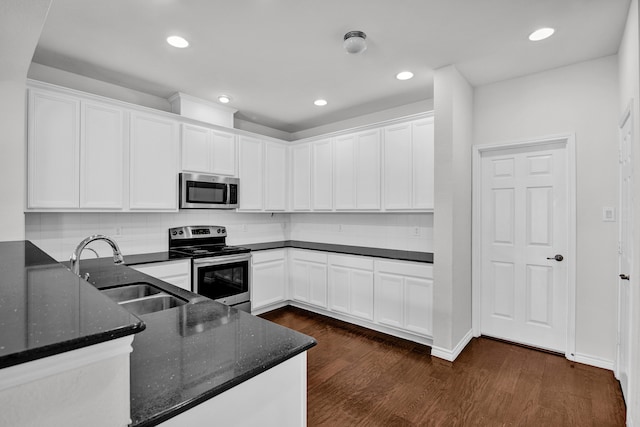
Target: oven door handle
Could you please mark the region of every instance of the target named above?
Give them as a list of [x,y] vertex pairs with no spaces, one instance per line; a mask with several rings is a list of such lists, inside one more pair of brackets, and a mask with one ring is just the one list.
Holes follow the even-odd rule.
[[235,262],[251,261],[251,253],[243,253],[245,254],[233,255],[215,256],[211,257],[195,258],[193,260],[193,266],[202,266],[215,265],[226,264],[230,263]]

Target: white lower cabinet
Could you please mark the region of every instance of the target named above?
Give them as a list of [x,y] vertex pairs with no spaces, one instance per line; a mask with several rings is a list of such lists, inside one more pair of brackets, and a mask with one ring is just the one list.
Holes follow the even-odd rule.
[[433,275],[432,266],[417,263],[394,261],[375,261],[375,321],[380,324],[409,331],[415,333],[428,336],[432,336],[433,288]]
[[133,265],[130,267],[138,271],[186,290],[192,291],[191,280],[191,259],[185,259],[183,260],[179,260],[153,263]]
[[287,270],[286,249],[271,250],[254,252],[252,256],[252,286],[251,293],[252,311],[258,310],[264,307],[283,302],[287,300]]
[[374,289],[373,260],[365,257],[332,254],[328,256],[329,280],[330,310],[350,315],[367,320],[373,320],[374,306]]
[[302,302],[323,308],[327,308],[327,254],[322,252],[290,249],[290,270],[291,296],[294,301]]

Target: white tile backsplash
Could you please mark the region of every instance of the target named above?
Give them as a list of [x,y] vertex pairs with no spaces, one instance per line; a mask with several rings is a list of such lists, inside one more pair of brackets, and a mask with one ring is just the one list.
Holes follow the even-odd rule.
[[[227,244],[236,245],[284,240],[295,240],[429,252],[433,252],[433,215],[422,213],[310,213],[292,214],[248,213],[228,211],[189,210],[173,213],[26,213],[26,238],[59,261],[66,261],[79,242],[91,234],[106,234],[116,241],[125,255],[163,251],[167,250],[167,230],[172,227],[186,225],[225,225],[228,230]],[[111,251],[106,243],[97,241],[90,246],[102,256],[109,256]],[[86,251],[82,257],[94,257],[93,253]]]

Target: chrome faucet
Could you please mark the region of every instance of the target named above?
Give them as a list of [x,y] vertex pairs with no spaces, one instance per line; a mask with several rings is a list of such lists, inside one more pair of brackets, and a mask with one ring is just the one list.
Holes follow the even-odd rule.
[[[124,259],[116,242],[109,237],[104,235],[93,235],[86,238],[80,242],[70,257],[70,268],[72,272],[80,277],[80,267],[79,263],[81,254],[87,245],[92,242],[98,240],[102,240],[108,243],[111,247],[113,251],[114,264],[124,264]],[[89,276],[88,272],[84,277],[86,281]]]

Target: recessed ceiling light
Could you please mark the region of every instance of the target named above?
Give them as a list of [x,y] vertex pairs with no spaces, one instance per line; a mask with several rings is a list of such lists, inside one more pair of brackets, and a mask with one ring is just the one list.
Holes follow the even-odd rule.
[[166,39],[169,44],[177,48],[185,48],[189,46],[189,42],[185,39],[179,36],[171,36]]
[[318,99],[314,101],[314,105],[319,106],[325,106],[327,105],[327,101],[323,99]]
[[222,95],[218,96],[218,101],[221,103],[226,104],[230,102],[231,100],[231,98],[229,96],[225,95]]
[[408,71],[402,71],[397,74],[396,77],[399,80],[406,80],[411,79],[414,75],[412,72]]
[[556,29],[550,28],[541,28],[529,34],[529,40],[534,41],[538,41],[543,40],[549,37],[554,34],[555,30]]

